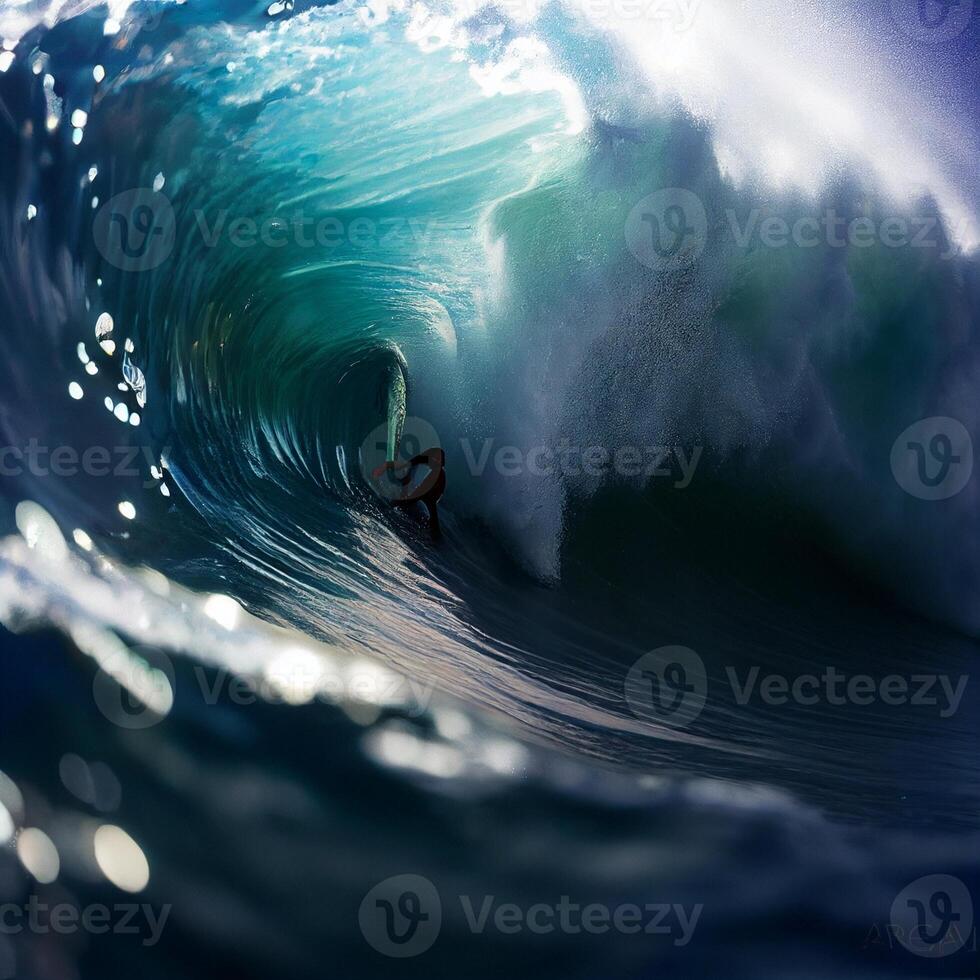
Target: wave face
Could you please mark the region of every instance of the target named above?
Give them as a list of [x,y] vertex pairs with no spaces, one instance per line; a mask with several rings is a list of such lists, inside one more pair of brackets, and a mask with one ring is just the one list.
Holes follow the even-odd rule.
[[[585,654],[603,617],[572,613],[601,580],[624,593],[643,589],[668,611],[690,594],[697,567],[718,567],[728,595],[773,546],[809,550],[796,563],[802,591],[843,573],[916,612],[975,633],[978,562],[976,481],[936,508],[901,486],[890,457],[897,436],[919,418],[952,418],[966,436],[977,430],[977,185],[962,161],[976,158],[952,107],[923,119],[929,91],[914,102],[889,73],[887,48],[853,92],[846,19],[823,23],[819,9],[740,18],[724,3],[700,10],[689,28],[662,17],[639,33],[594,5],[480,9],[336,5],[248,18],[231,7],[162,4],[115,11],[78,7],[38,45],[26,32],[2,80],[13,113],[6,129],[6,274],[8,442],[19,446],[37,416],[48,416],[50,439],[125,437],[165,480],[137,490],[140,532],[120,540],[118,513],[96,520],[132,558],[178,572],[201,551],[228,563],[237,591],[271,616],[470,688],[493,662],[496,707],[527,694],[507,664],[516,646],[530,659],[566,660],[540,622],[556,614]],[[393,519],[369,473],[375,463],[426,440],[448,447],[447,550],[428,550],[410,520]],[[639,467],[553,465],[562,447],[640,448]],[[44,502],[94,518],[101,503],[79,494],[77,481]],[[652,250],[678,214],[692,234],[678,255]],[[171,534],[175,511],[183,515],[172,553],[144,554],[135,539]],[[625,536],[644,543],[655,563],[609,545]],[[735,524],[742,555],[721,555],[717,540]],[[65,397],[66,377],[84,381],[80,405]],[[758,49],[788,36],[758,73]],[[654,475],[657,446],[666,448],[668,477]],[[594,710],[536,691],[575,714]],[[519,623],[500,622],[520,595]],[[25,363],[54,363],[41,379]]]
[[[737,705],[723,690],[727,666],[814,670],[830,662],[876,676],[917,671],[925,661],[968,675],[980,626],[980,482],[971,478],[944,496],[946,470],[969,463],[980,424],[980,184],[973,94],[965,33],[919,70],[924,46],[899,16],[819,4],[645,3],[639,23],[612,2],[273,4],[262,11],[243,1],[93,4],[79,0],[0,11],[0,198],[1,427],[5,445],[106,449],[113,476],[24,465],[4,488],[6,524],[24,499],[45,508],[18,512],[23,536],[75,532],[70,567],[36,572],[19,539],[6,542],[4,620],[55,623],[88,652],[91,630],[259,674],[293,645],[371,662],[431,683],[467,717],[488,716],[537,753],[559,749],[634,773],[703,781],[679,809],[700,807],[699,791],[765,823],[775,797],[807,829],[815,808],[887,825],[899,794],[906,827],[966,826],[978,803],[971,759],[976,723],[918,716],[897,777],[895,727],[887,709],[775,712]],[[696,725],[680,729],[637,716],[623,699],[624,676],[641,652],[673,643],[699,651],[713,691]],[[447,451],[442,542],[430,542],[423,513],[392,508],[376,467],[437,444]],[[227,594],[279,633],[268,647],[233,628],[216,639],[188,611],[198,594]],[[152,623],[100,602],[124,581],[135,610],[153,601]],[[171,583],[168,600],[145,593],[145,581]],[[949,779],[936,786],[935,757],[941,750]],[[735,784],[768,787],[734,799]]]

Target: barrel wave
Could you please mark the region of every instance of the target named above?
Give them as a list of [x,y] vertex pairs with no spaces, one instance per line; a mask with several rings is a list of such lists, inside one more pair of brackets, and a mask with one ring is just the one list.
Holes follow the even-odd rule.
[[[971,472],[980,419],[980,189],[970,93],[949,96],[939,76],[904,68],[914,36],[861,30],[862,12],[821,4],[651,3],[632,21],[597,3],[252,3],[78,3],[1,11],[0,210],[0,429],[7,447],[103,446],[116,478],[21,467],[4,516],[42,532],[46,518],[14,506],[31,500],[83,551],[50,589],[18,564],[18,607],[77,636],[80,622],[231,667],[261,670],[279,654],[219,632],[194,635],[188,596],[227,595],[292,648],[309,641],[431,683],[440,696],[535,746],[655,780],[678,777],[779,789],[723,799],[736,810],[790,799],[850,817],[885,814],[895,798],[895,732],[884,706],[874,734],[857,707],[818,717],[799,705],[777,714],[728,690],[737,665],[806,673],[832,663],[871,675],[911,674],[937,658],[950,674],[968,673],[980,627],[980,481]],[[937,745],[951,774],[966,772],[974,733],[928,717],[902,755],[901,797],[913,822],[966,823],[977,802],[976,779],[934,780]],[[704,659],[708,695],[696,726],[668,725],[631,709],[623,678],[644,651],[682,645]],[[378,472],[434,445],[446,451],[441,541],[432,541],[422,509],[395,507]],[[118,607],[96,612],[98,585],[118,581],[160,585],[152,625]],[[864,740],[860,760],[844,751],[855,732]]]

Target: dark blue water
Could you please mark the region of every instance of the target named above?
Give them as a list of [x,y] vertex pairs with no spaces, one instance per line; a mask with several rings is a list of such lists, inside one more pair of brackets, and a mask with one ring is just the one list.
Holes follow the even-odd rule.
[[[661,4],[646,18],[595,4],[536,9],[189,2],[117,9],[4,7],[0,87],[0,442],[0,658],[0,977],[202,976],[908,977],[977,975],[975,912],[980,874],[977,663],[978,499],[972,444],[980,423],[976,43],[973,8],[894,3],[884,9]],[[375,473],[434,445],[446,451],[439,541],[420,506],[390,507],[401,488]],[[24,926],[31,898],[49,908],[106,909],[112,928]]]

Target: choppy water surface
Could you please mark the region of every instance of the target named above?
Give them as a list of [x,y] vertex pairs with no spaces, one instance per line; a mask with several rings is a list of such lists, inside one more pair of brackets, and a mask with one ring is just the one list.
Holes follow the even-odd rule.
[[[687,4],[436,5],[209,2],[10,4],[0,10],[0,310],[2,314],[0,616],[5,632],[0,728],[0,894],[14,923],[30,901],[110,910],[112,930],[13,928],[0,934],[0,977],[103,976],[122,969],[163,976],[447,975],[853,977],[975,975],[978,866],[978,487],[972,447],[980,423],[976,27],[968,5]],[[395,509],[376,467],[436,445],[446,452],[441,541],[432,541],[421,508]],[[123,902],[135,903],[135,933],[117,927]]]

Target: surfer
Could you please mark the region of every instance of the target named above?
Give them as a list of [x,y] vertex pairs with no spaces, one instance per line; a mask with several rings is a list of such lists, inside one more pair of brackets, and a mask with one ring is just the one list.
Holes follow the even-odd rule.
[[[446,478],[444,470],[445,454],[441,448],[433,447],[414,456],[409,461],[396,463],[390,460],[375,469],[372,474],[373,478],[377,479],[388,470],[392,471],[394,481],[406,489],[398,496],[391,500],[392,505],[398,507],[407,507],[418,501],[425,505],[429,518],[429,525],[433,540],[439,540],[441,536],[437,505],[446,488]],[[417,487],[409,488],[414,470],[421,466],[427,467],[430,472]],[[403,470],[406,470],[404,477],[396,475]]]

